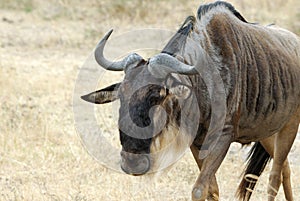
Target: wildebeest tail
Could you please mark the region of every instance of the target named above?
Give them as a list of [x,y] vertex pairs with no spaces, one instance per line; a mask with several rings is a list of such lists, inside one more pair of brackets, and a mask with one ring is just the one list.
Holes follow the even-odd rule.
[[238,199],[243,201],[247,201],[250,199],[253,190],[259,177],[265,168],[267,164],[271,159],[271,157],[266,151],[263,147],[260,142],[256,142],[253,146],[248,154],[247,159],[247,164],[245,168],[244,172],[242,175],[242,180],[237,190],[236,195]]

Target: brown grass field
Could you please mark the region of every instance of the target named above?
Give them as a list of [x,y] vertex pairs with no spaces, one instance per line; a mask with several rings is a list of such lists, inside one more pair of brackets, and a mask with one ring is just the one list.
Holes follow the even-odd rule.
[[[0,132],[0,201],[38,200],[70,200],[79,201],[102,200],[106,201],[117,200],[127,201],[132,200],[170,200],[179,201],[190,200],[190,193],[199,171],[189,152],[170,169],[152,177],[132,177],[109,169],[97,162],[83,147],[75,128],[72,105],[74,88],[78,72],[103,34],[113,27],[115,31],[113,37],[132,30],[148,28],[159,28],[175,31],[188,15],[195,14],[202,1],[156,0],[139,1],[135,0],[92,0],[88,1],[70,0],[0,0]],[[230,0],[247,20],[265,25],[275,23],[300,35],[300,0]],[[226,158],[217,174],[222,200],[234,201],[234,195],[239,182],[246,151],[241,149],[239,144],[233,144]],[[292,180],[295,200],[300,200],[300,135],[293,147],[290,156],[292,171]],[[269,165],[259,181],[252,200],[266,200],[266,189],[270,167]],[[103,111],[107,116],[107,122],[98,123],[107,126],[107,132],[118,138],[116,124],[109,115],[111,105],[106,106],[97,106],[97,111]],[[99,88],[122,79],[122,73],[107,73],[102,77]],[[281,187],[277,200],[285,200]]]

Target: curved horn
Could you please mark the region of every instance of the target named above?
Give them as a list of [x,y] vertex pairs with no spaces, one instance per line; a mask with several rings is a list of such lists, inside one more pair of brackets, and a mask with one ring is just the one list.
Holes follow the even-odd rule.
[[96,60],[99,65],[108,70],[117,71],[122,71],[128,67],[130,65],[134,63],[142,60],[143,58],[139,55],[135,53],[133,53],[124,58],[123,60],[114,62],[108,60],[104,57],[103,52],[105,45],[108,39],[113,31],[113,29],[112,29],[103,37],[96,47],[94,55]]
[[188,65],[181,62],[174,57],[168,54],[162,53],[161,53],[149,59],[149,71],[154,75],[158,77],[163,78],[167,76],[168,74],[172,73],[176,73],[188,75],[193,75],[198,73],[195,67],[195,66]]

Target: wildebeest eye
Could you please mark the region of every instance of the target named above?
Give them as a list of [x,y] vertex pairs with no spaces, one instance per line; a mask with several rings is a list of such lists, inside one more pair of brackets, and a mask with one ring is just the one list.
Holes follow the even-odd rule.
[[157,89],[155,92],[151,93],[150,98],[151,101],[159,101],[166,97],[167,93],[167,89],[163,88],[159,88],[161,89]]
[[166,97],[164,96],[168,95],[169,91],[170,90],[166,88],[162,88],[160,91],[160,96],[162,97]]

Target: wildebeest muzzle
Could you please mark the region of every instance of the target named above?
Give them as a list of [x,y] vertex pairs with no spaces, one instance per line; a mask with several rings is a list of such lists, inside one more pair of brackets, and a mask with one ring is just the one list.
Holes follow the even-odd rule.
[[150,168],[150,160],[148,155],[144,154],[138,154],[130,153],[125,151],[121,151],[121,167],[124,172],[131,175],[137,176],[142,175],[148,172]]

